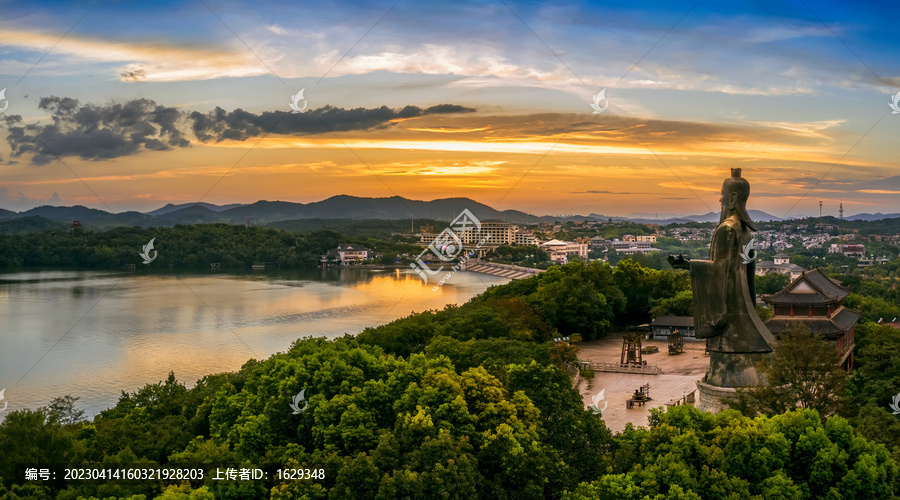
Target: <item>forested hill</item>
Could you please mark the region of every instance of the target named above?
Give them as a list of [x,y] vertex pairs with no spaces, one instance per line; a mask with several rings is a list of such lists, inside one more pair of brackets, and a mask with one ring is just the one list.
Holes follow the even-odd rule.
[[[900,492],[898,420],[885,409],[893,388],[889,381],[900,374],[889,354],[900,352],[900,343],[891,328],[868,323],[857,328],[859,352],[852,390],[839,396],[847,417],[806,408],[752,418],[731,409],[714,416],[687,406],[652,411],[649,428],[631,428],[613,436],[603,423],[602,413],[587,409],[562,366],[577,355],[577,344],[549,341],[562,334],[589,338],[609,332],[620,317],[642,313],[660,296],[677,293],[686,283],[684,272],[650,270],[625,260],[615,270],[603,263],[559,265],[535,277],[496,287],[463,305],[417,314],[334,341],[307,337],[265,360],[248,360],[238,372],[205,376],[190,390],[174,377],[122,396],[116,406],[85,422],[73,398],[59,398],[44,409],[11,411],[0,426],[0,498],[9,499],[344,499],[383,500],[400,498],[533,500],[542,499],[744,499],[895,498]],[[16,469],[16,464],[168,465],[176,468],[194,465],[310,469],[317,471],[312,479],[215,480],[210,477],[166,485],[159,481],[26,482]]]
[[447,222],[455,219],[465,208],[480,219],[499,219],[511,222],[532,223],[544,220],[555,220],[551,217],[540,217],[515,210],[499,210],[467,198],[451,198],[426,201],[408,199],[396,196],[387,198],[369,198],[339,195],[321,201],[306,203],[261,200],[251,204],[220,207],[207,204],[190,204],[181,207],[169,206],[147,213],[132,211],[115,213],[79,206],[68,207],[44,206],[17,213],[6,211],[0,212],[0,221],[24,217],[41,217],[70,224],[77,219],[84,225],[100,228],[109,228],[123,225],[146,227],[169,227],[179,224],[213,223],[244,224],[249,220],[255,225],[262,225],[278,221],[301,219],[374,219],[400,220],[431,219]]

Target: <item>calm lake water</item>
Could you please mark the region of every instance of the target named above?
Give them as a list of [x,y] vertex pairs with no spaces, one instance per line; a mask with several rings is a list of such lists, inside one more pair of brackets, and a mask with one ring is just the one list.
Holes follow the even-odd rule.
[[53,397],[68,394],[81,397],[77,405],[91,416],[115,404],[122,391],[132,392],[146,384],[164,380],[171,371],[191,388],[197,379],[211,373],[236,370],[250,358],[262,359],[289,348],[295,339],[307,336],[339,337],[421,311],[465,302],[491,285],[506,283],[508,279],[459,271],[437,292],[409,270],[318,269],[238,275],[217,273],[211,274],[146,275],[131,273],[78,271],[43,271],[0,274],[0,391],[5,389],[4,414],[23,407],[34,408],[47,405]]

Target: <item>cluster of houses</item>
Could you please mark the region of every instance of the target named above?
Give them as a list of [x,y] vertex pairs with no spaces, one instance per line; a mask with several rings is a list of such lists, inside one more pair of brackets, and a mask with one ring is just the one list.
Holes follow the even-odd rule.
[[613,249],[622,254],[627,255],[641,254],[658,251],[658,249],[652,247],[653,243],[657,242],[658,235],[641,235],[637,236],[626,234],[621,240],[615,239],[611,241],[601,240],[597,244]]
[[[521,229],[513,224],[497,220],[486,220],[481,222],[481,230],[477,233],[470,228],[456,233],[456,237],[463,243],[463,250],[476,252],[480,256],[502,245],[537,245],[548,254],[551,261],[562,263],[566,263],[573,254],[587,260],[590,241],[586,239],[579,239],[575,241],[563,241],[555,239],[542,242],[535,237],[533,232]],[[346,265],[357,265],[374,259],[376,255],[374,251],[361,245],[349,244],[342,244],[322,257],[322,262]],[[440,234],[434,233],[434,226],[422,225],[419,244],[424,248],[432,244]]]
[[[574,255],[587,260],[590,250],[597,249],[606,252],[613,250],[618,254],[627,256],[660,251],[652,245],[657,242],[658,235],[625,235],[620,239],[607,240],[599,236],[591,238],[575,238],[574,242],[555,239],[541,241],[539,235],[559,231],[564,227],[559,223],[540,222],[536,231],[497,219],[481,220],[480,232],[471,227],[454,233],[465,249],[474,252],[478,258],[502,245],[519,246],[536,245],[546,252],[552,262],[567,263]],[[798,241],[806,248],[820,247],[833,238],[830,234],[837,230],[833,224],[817,224],[813,229],[817,232],[809,234],[807,225],[802,224],[795,226],[785,224],[778,230],[763,230],[755,233],[756,249],[775,253],[791,246]],[[847,243],[830,244],[829,252],[859,259],[859,267],[886,263],[890,260],[886,257],[866,258],[865,245],[858,243],[851,243],[847,240],[859,238],[853,229],[845,229],[849,233],[838,236]],[[353,265],[372,260],[376,257],[372,250],[359,245],[343,244],[327,253],[322,259],[322,263],[339,263],[343,265]],[[757,262],[756,274],[782,273],[795,280],[805,269],[792,263],[787,255],[778,252],[771,261]],[[706,228],[675,227],[668,230],[668,234],[682,242],[710,239],[711,230]],[[424,248],[432,244],[439,235],[433,226],[421,225],[418,244]],[[594,221],[580,221],[571,224],[579,228],[590,228],[604,226],[606,222]],[[886,237],[878,236],[872,238],[879,240],[897,240],[900,236]]]
[[[557,239],[542,241],[536,236],[535,232],[504,221],[487,219],[480,222],[480,232],[471,227],[454,233],[466,251],[471,251],[480,256],[503,245],[535,245],[545,252],[552,262],[567,263],[574,255],[587,260],[591,248],[600,248],[607,251],[613,249],[624,255],[631,255],[659,251],[651,245],[657,241],[657,235],[624,235],[622,239],[607,240],[600,237],[589,238],[577,238],[573,241],[564,241]],[[375,258],[375,252],[361,245],[342,244],[322,257],[322,262],[346,265],[356,265]],[[424,248],[429,246],[440,236],[431,225],[422,225],[418,244]],[[558,224],[541,223],[538,229],[558,230],[562,227]],[[589,224],[583,221],[582,225]]]
[[830,244],[829,253],[836,254],[841,254],[845,256],[858,259],[858,267],[862,268],[874,265],[883,265],[889,263],[890,260],[887,256],[866,258],[865,245],[859,244]]
[[841,244],[830,244],[829,253],[834,254],[841,254],[848,257],[857,258],[865,258],[865,246],[861,244]]
[[[574,254],[583,259],[587,259],[591,248],[600,248],[606,250],[614,249],[618,252],[627,255],[657,251],[652,245],[657,239],[656,235],[642,236],[624,235],[622,239],[607,240],[600,237],[589,238],[577,238],[573,241],[564,241],[557,239],[542,241],[536,236],[535,232],[501,220],[490,219],[481,221],[480,232],[470,228],[458,233],[458,237],[467,248],[481,255],[502,245],[536,245],[548,254],[550,261],[566,264]],[[420,246],[428,246],[438,235],[424,229],[420,236]],[[559,231],[562,226],[558,224],[541,223],[538,228],[548,231]],[[590,227],[592,221],[576,222],[576,226]],[[593,222],[595,226],[600,222]]]
[[[781,253],[775,255],[772,261],[760,261],[756,263],[755,271],[756,275],[761,276],[773,273],[779,273],[789,276],[792,281],[797,278],[807,270],[799,266],[790,262],[790,257],[785,254]],[[874,265],[883,265],[890,262],[889,257],[865,258],[864,245],[841,245],[831,244],[830,253],[843,253],[844,256],[853,257],[858,259],[858,267],[862,268]],[[847,269],[845,264],[842,268]]]
[[681,242],[696,241],[709,241],[712,231],[711,229],[703,228],[677,227],[670,230],[669,233],[675,238]]
[[[790,226],[786,226],[789,230],[762,230],[755,233],[756,247],[760,250],[771,252],[777,252],[792,247],[796,240],[807,249],[820,247],[833,237],[828,232],[818,232],[813,234],[799,233],[791,232]],[[801,225],[800,227],[804,228],[807,226]]]

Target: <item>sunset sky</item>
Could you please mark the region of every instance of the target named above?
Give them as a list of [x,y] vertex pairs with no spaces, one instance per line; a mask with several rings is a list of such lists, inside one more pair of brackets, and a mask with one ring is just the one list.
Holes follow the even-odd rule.
[[[718,210],[718,190],[730,167],[742,167],[753,189],[749,206],[782,217],[818,213],[818,200],[824,200],[824,213],[836,215],[841,200],[847,213],[900,211],[900,118],[889,106],[900,89],[900,50],[896,6],[887,2],[643,2],[640,8],[625,2],[461,2],[389,1],[355,2],[240,1],[141,2],[126,0],[26,2],[0,0],[0,85],[9,107],[0,115],[0,207],[19,211],[43,204],[81,205],[113,211],[152,210],[171,202],[249,203],[262,199],[311,203],[338,194],[419,199],[468,197],[499,209],[517,209],[536,214],[685,215]],[[291,115],[290,98],[303,88],[306,111]],[[607,110],[594,114],[591,98],[605,88]]]

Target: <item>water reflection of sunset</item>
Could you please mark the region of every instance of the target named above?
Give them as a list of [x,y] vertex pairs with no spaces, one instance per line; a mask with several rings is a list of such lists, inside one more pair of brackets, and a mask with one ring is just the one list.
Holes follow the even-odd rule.
[[406,296],[417,294],[430,290],[417,275],[407,273],[401,274],[398,268],[395,274],[391,275],[378,274],[370,281],[356,285],[354,289],[367,293],[386,298]]
[[[83,407],[91,415],[115,403],[122,391],[133,391],[148,383],[164,380],[170,371],[189,386],[205,374],[236,370],[250,358],[261,359],[288,348],[296,339],[308,336],[338,337],[391,321],[418,311],[442,309],[448,304],[463,303],[492,284],[504,283],[507,279],[462,272],[456,273],[437,291],[432,290],[436,281],[426,284],[411,270],[336,269],[332,272],[307,271],[272,275],[123,276],[110,279],[99,273],[73,272],[78,279],[60,279],[51,273],[14,273],[5,275],[0,294],[0,380],[17,379],[34,365],[17,387],[15,408],[42,406],[61,394],[80,396]],[[98,286],[85,288],[85,280]]]

